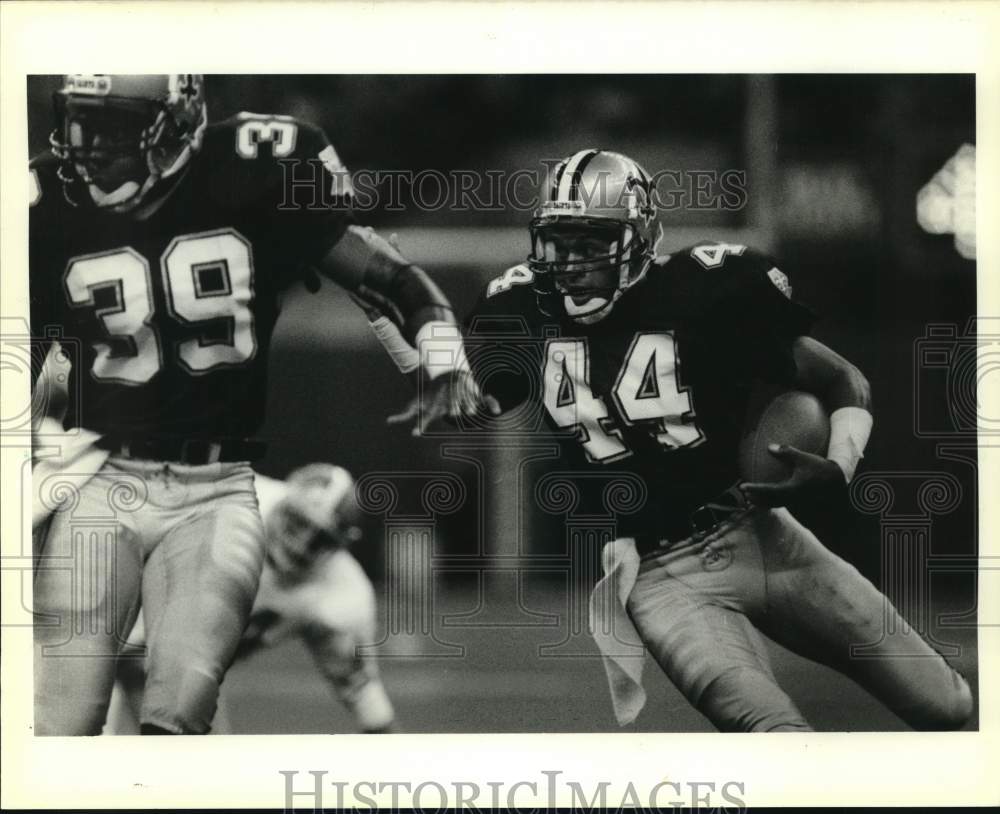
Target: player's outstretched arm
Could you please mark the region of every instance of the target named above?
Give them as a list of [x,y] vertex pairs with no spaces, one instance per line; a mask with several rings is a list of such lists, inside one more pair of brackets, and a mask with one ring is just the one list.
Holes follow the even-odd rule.
[[429,324],[455,325],[455,318],[450,302],[422,268],[409,262],[399,251],[397,247],[377,234],[372,228],[351,224],[337,243],[330,249],[317,266],[320,273],[376,307],[398,325],[403,336],[411,345],[419,346],[420,332]]
[[840,493],[852,478],[866,446],[872,426],[870,386],[865,376],[850,362],[815,339],[802,336],[794,340],[792,347],[796,368],[795,387],[817,395],[830,414],[831,433],[826,457],[811,454],[790,446],[774,446],[770,452],[792,466],[791,476],[777,483],[744,483],[742,488],[755,504],[770,506],[782,506],[793,500]]
[[418,435],[438,420],[482,413],[499,414],[499,406],[491,396],[483,394],[469,368],[465,355],[462,337],[449,301],[427,274],[400,254],[394,235],[388,242],[369,228],[352,225],[318,265],[319,272],[346,288],[366,311],[376,335],[404,375],[415,371],[420,378],[417,396],[403,412],[390,418],[390,423],[414,423],[413,435]]

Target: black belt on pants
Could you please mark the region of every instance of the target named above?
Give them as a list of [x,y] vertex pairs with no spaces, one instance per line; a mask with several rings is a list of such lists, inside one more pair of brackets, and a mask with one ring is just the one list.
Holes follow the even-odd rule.
[[266,453],[266,444],[261,441],[246,439],[207,439],[137,438],[106,436],[97,441],[97,446],[114,454],[129,458],[156,461],[172,462],[190,465],[203,465],[220,462],[253,461],[260,459]]
[[666,532],[653,530],[641,532],[635,535],[637,552],[641,555],[666,549],[675,544],[691,538],[705,537],[734,515],[748,509],[750,505],[742,491],[735,484],[710,500],[698,507],[685,518],[671,523],[665,523]]

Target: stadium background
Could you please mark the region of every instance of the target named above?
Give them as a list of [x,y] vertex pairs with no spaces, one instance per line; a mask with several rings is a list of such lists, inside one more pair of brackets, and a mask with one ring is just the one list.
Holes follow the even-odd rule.
[[[877,420],[862,472],[950,474],[960,487],[954,507],[931,517],[929,550],[908,565],[879,542],[889,524],[922,512],[909,478],[887,474],[897,491],[890,517],[856,510],[815,519],[822,537],[916,616],[929,595],[931,632],[940,643],[960,645],[959,666],[975,680],[975,582],[966,560],[976,552],[975,438],[954,408],[956,383],[976,344],[960,339],[976,308],[976,265],[956,252],[952,236],[923,233],[916,221],[916,194],[964,143],[975,144],[975,84],[969,76],[214,76],[206,78],[211,119],[242,111],[291,114],[319,122],[351,171],[544,171],[543,163],[592,145],[632,155],[649,170],[744,170],[748,204],[737,211],[684,207],[663,215],[666,251],[704,238],[744,243],[775,253],[799,297],[823,316],[814,334],[857,364],[872,380]],[[408,388],[344,294],[328,283],[318,295],[290,291],[273,347],[266,436],[272,444],[260,470],[277,477],[310,460],[332,460],[361,476],[383,473],[399,485],[403,498],[394,515],[371,514],[366,542],[356,553],[385,597],[397,597],[402,605],[382,602],[383,670],[406,731],[581,731],[615,729],[601,666],[584,630],[586,594],[596,574],[600,534],[581,534],[580,518],[553,515],[539,507],[533,486],[558,463],[544,458],[527,467],[523,488],[512,487],[520,448],[497,451],[453,438],[411,439],[408,430],[383,423],[410,398]],[[462,314],[488,280],[525,257],[528,212],[422,210],[405,188],[398,207],[377,206],[358,217],[386,234],[397,232],[403,252],[430,271]],[[330,732],[350,727],[297,644],[291,643],[234,667],[223,690],[236,730],[250,732]],[[775,648],[776,667],[804,711],[823,729],[895,729],[899,722],[843,679]],[[649,704],[633,728],[650,731],[696,731],[710,728],[648,665]],[[456,510],[417,521],[407,499],[420,484],[396,477],[399,472],[450,472],[461,480],[466,495]],[[29,140],[33,155],[47,147],[56,77],[29,78]],[[924,341],[929,325],[956,325],[956,337]],[[926,578],[924,555],[944,565]]]

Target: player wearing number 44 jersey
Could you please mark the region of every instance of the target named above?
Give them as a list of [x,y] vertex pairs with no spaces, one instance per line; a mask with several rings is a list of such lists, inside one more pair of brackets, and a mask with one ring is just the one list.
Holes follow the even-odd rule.
[[[616,153],[584,149],[556,166],[546,200],[531,223],[532,252],[528,260],[490,283],[469,321],[470,361],[483,386],[508,410],[530,398],[542,402],[549,425],[562,435],[565,464],[581,471],[628,470],[640,476],[648,491],[642,509],[619,520],[620,537],[604,549],[605,575],[592,595],[592,631],[604,656],[618,722],[630,723],[644,704],[641,658],[635,658],[635,635],[689,701],[722,730],[805,730],[810,726],[775,680],[759,630],[793,650],[844,671],[917,729],[961,727],[971,714],[972,700],[966,681],[898,617],[885,598],[859,572],[828,550],[783,507],[810,494],[836,511],[864,449],[871,426],[868,382],[854,366],[808,335],[812,314],[792,299],[788,278],[769,258],[743,245],[703,244],[658,256],[660,234],[648,175],[633,160]],[[784,446],[772,451],[791,466],[791,476],[777,483],[739,484],[738,447],[753,393],[766,385],[815,393],[831,415],[831,436],[826,457]],[[496,355],[475,350],[498,345],[532,356],[542,387],[504,371],[525,369],[523,364],[496,364]],[[868,645],[865,658],[852,657],[852,646]]]
[[[268,350],[283,291],[300,279],[315,287],[316,271],[381,309],[407,339],[422,349],[428,336],[451,350],[424,366],[425,420],[480,405],[480,395],[462,360],[461,340],[448,302],[423,271],[350,216],[350,178],[320,128],[287,116],[246,114],[209,125],[203,79],[196,75],[69,75],[54,96],[56,119],[51,152],[31,161],[30,280],[32,332],[43,346],[55,335],[83,348],[70,373],[65,430],[72,431],[72,451],[57,431],[34,476],[40,490],[53,469],[75,492],[36,532],[35,718],[37,735],[99,733],[112,687],[114,660],[142,605],[149,639],[149,673],[142,718],[145,733],[203,733],[210,727],[219,685],[247,621],[261,569],[262,531],[249,463],[263,451],[255,436],[263,418]],[[97,538],[79,524],[101,527],[100,542],[81,547],[76,540]]]

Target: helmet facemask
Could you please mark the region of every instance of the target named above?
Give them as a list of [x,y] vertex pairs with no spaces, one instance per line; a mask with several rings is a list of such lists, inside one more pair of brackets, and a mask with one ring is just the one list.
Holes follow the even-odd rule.
[[652,262],[662,231],[656,220],[650,177],[635,161],[619,153],[591,148],[579,151],[561,161],[550,174],[547,194],[530,225],[532,248],[528,259],[539,309],[546,315],[569,319],[588,326],[606,317],[624,292],[643,279]]
[[146,132],[152,103],[129,100],[115,106],[105,100],[81,100],[56,95],[56,115],[61,127],[52,133],[53,152],[70,165],[70,169],[86,184],[94,190],[95,201],[100,207],[104,198],[118,203],[136,195],[150,175],[145,152]]
[[592,324],[604,318],[624,292],[643,276],[652,256],[651,248],[629,223],[599,217],[543,216],[533,220],[531,226],[532,252],[528,259],[529,268],[534,272],[534,287],[540,310],[548,316],[566,316],[581,324]]

